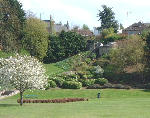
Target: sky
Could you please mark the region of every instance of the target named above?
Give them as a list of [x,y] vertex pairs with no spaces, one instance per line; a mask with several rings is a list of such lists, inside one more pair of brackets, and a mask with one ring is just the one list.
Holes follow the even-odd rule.
[[53,19],[56,23],[63,22],[61,23],[66,24],[68,20],[70,27],[78,26],[82,27],[84,23],[85,24],[93,31],[93,27],[99,27],[100,25],[100,21],[98,21],[98,19],[97,15],[99,12],[99,10],[102,10],[102,5],[106,5],[109,7],[111,7],[115,14],[115,17],[118,22],[122,24],[125,28],[130,25],[132,24],[140,21],[146,23],[150,23],[150,1],[148,0],[17,0],[21,2],[25,11],[32,11],[39,19],[41,13],[41,19],[44,20],[49,20],[50,16],[51,15]]

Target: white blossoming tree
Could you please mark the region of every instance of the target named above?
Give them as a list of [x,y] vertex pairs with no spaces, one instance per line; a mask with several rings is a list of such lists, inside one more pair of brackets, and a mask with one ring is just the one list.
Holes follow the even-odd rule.
[[42,63],[41,63],[36,59],[30,56],[21,56],[17,54],[16,56],[7,58],[8,59],[0,58],[0,79],[3,84],[4,85],[9,84],[16,88],[16,89],[20,91],[20,103],[21,107],[23,103],[23,94],[25,90],[30,89],[44,89],[44,87],[47,83],[47,78],[45,74],[45,69],[43,67]]

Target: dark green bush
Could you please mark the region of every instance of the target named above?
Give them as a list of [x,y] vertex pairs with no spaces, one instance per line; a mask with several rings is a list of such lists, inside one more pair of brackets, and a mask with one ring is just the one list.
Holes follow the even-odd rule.
[[95,84],[103,85],[109,82],[108,81],[108,80],[104,78],[99,78],[95,80]]
[[91,53],[88,57],[88,58],[92,59],[92,60],[96,58],[96,54],[95,53]]
[[87,79],[91,79],[95,77],[94,76],[93,74],[87,74],[86,77],[87,75]]
[[102,86],[105,88],[113,88],[113,84],[109,83],[106,83]]
[[109,88],[122,89],[131,89],[131,87],[127,85],[117,84],[105,83],[107,84],[102,85],[98,84],[94,84],[87,87],[87,89],[104,89]]
[[150,83],[146,84],[144,86],[145,89],[150,89]]
[[102,86],[98,84],[95,84],[88,86],[87,89],[102,89]]
[[48,83],[50,87],[51,88],[55,88],[57,86],[55,82],[56,81],[50,80],[49,79]]
[[55,81],[55,82],[59,88],[60,87],[61,87],[63,83],[65,80],[60,77],[55,77],[51,80]]
[[77,54],[82,51],[85,51],[86,49],[87,41],[84,37],[79,34],[75,32],[69,31],[68,32],[62,31],[59,35],[51,36],[49,38],[50,42],[49,43],[47,54],[48,55],[44,58],[44,62],[47,63],[60,61]]
[[64,81],[62,87],[62,88],[67,89],[80,89],[82,87],[82,83],[81,82],[69,81]]
[[78,77],[78,75],[74,74],[70,74],[72,75],[68,75],[68,78],[77,79]]
[[102,58],[98,58],[100,59],[95,60],[93,64],[94,66],[98,66],[98,65],[102,67],[102,68],[107,66],[110,62],[108,59]]
[[83,87],[91,86],[92,85],[95,83],[95,79],[80,79],[77,81],[81,82]]
[[104,38],[104,36],[101,40],[101,42],[104,44],[108,44],[109,42],[113,42],[119,40],[126,39],[128,37],[126,35],[122,35],[114,33],[114,34],[108,36]]
[[118,89],[131,89],[131,87],[127,85],[118,84],[114,84],[113,87],[113,88]]
[[45,86],[46,89],[53,88],[57,87],[56,83],[54,83],[56,82],[52,80],[48,80],[48,83],[46,87]]
[[94,66],[91,68],[90,69],[91,74],[93,75],[94,79],[97,79],[103,77],[104,70],[98,65],[99,66]]
[[83,79],[90,79],[94,78],[94,76],[90,71],[86,70],[87,71],[79,71],[77,72],[78,78]]
[[78,82],[78,80],[73,78],[66,78],[65,81],[71,81]]
[[86,58],[85,61],[87,64],[90,64],[91,60],[90,58]]

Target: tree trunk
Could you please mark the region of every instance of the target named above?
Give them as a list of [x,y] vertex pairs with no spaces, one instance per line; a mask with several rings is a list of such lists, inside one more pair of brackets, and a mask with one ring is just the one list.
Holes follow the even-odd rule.
[[20,106],[24,105],[23,104],[23,92],[20,91]]

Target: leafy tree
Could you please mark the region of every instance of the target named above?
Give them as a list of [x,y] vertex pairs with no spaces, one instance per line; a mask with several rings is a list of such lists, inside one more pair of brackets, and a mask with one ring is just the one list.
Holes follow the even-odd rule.
[[16,0],[0,0],[0,42],[2,46],[4,51],[9,51],[7,52],[14,51],[18,51],[19,47],[21,47],[20,42],[23,36],[23,28],[25,21],[25,13],[22,7],[21,3],[20,3]]
[[107,28],[109,29],[104,29],[101,34],[101,37],[100,42],[104,44],[108,44],[109,42],[113,42],[119,40],[126,39],[126,35],[122,35],[120,34],[114,33],[114,29],[112,28]]
[[50,41],[47,53],[47,55],[44,59],[44,61],[48,63],[50,62],[54,62],[59,61],[74,55],[80,52],[85,50],[86,48],[86,41],[84,37],[74,32],[69,31],[69,32],[62,31],[59,35],[60,36],[50,36]]
[[150,72],[150,32],[147,32],[146,36],[145,40],[146,39],[145,53],[146,61],[146,66]]
[[114,29],[112,28],[106,28],[108,29],[104,29],[101,34],[102,36],[102,38],[106,39],[108,37],[114,34]]
[[22,42],[24,46],[24,48],[25,48],[29,51],[31,55],[36,57],[40,60],[42,60],[46,55],[47,50],[48,46],[48,31],[46,29],[46,24],[42,21],[36,18],[30,17],[29,17],[26,22],[26,26],[24,27],[25,37],[24,35],[24,40]]
[[114,28],[114,31],[117,32],[118,28],[118,23],[116,19],[115,21],[115,14],[112,10],[112,8],[105,6],[107,5],[102,5],[103,11],[99,10],[98,17],[99,17],[99,21],[101,21],[101,25],[100,29],[103,30],[109,28]]
[[87,30],[89,30],[89,27],[85,24],[84,23],[82,29]]
[[54,35],[50,35],[49,40],[50,38],[50,41],[48,47],[47,53],[45,59],[44,57],[44,62],[48,63],[57,61],[62,60],[65,58],[65,54],[64,47],[62,44],[60,39],[59,36]]
[[5,58],[1,58],[0,61],[0,81],[1,79],[2,83],[6,83],[9,84],[14,87],[18,90],[20,91],[20,105],[24,104],[23,103],[23,94],[25,90],[30,89],[43,89],[47,83],[47,77],[45,75],[45,69],[43,67],[42,63],[40,63],[37,59],[33,58],[30,56],[21,56],[17,54],[15,57],[10,57],[6,59]]
[[123,40],[118,42],[117,41],[118,47],[112,50],[110,54],[110,56],[111,64],[112,64],[119,69],[118,70],[118,71],[123,72],[125,72],[128,67],[137,67],[135,68],[137,72],[139,72],[143,71],[144,67],[143,59],[144,55],[144,49],[145,43],[141,38],[137,36],[134,36],[127,40]]

